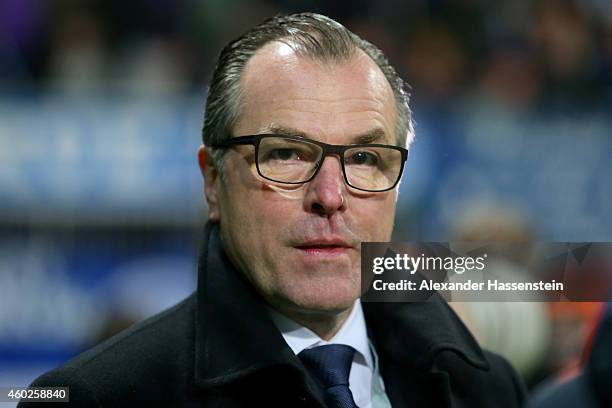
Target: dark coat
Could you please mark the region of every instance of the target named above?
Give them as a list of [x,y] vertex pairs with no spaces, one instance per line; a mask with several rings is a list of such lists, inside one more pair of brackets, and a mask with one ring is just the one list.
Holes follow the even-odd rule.
[[[132,327],[35,380],[32,386],[70,386],[70,406],[89,407],[164,406],[196,407],[325,406],[318,390],[269,317],[262,300],[232,266],[222,250],[218,225],[207,225],[199,267],[199,279],[197,292],[176,306]],[[482,350],[462,323],[443,300],[419,303],[363,303],[369,333],[379,356],[381,372],[389,399],[394,407],[520,407],[525,397],[524,386],[510,365],[502,357]]]

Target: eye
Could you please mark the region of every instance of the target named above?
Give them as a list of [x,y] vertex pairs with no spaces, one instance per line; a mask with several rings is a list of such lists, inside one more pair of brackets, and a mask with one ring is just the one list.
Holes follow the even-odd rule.
[[349,165],[376,166],[378,163],[378,156],[372,152],[364,151],[357,151],[350,154],[349,156],[345,157],[345,163]]
[[298,153],[295,149],[287,148],[278,148],[270,151],[267,155],[267,159],[272,160],[288,161],[289,160],[300,160],[300,157]]

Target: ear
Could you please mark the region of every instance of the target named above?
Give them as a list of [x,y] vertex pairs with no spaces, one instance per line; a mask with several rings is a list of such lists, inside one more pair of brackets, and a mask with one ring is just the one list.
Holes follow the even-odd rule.
[[198,150],[198,161],[200,169],[204,179],[204,190],[208,208],[208,219],[212,222],[220,222],[220,216],[218,194],[218,186],[220,179],[218,169],[216,168],[212,159],[212,151],[203,145],[201,145]]

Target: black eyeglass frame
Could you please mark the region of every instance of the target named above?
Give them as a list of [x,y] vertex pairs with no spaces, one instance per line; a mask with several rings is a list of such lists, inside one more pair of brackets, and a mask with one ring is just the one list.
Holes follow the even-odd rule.
[[[235,145],[253,145],[255,148],[255,161],[258,174],[263,178],[278,183],[295,185],[307,183],[314,179],[319,171],[325,158],[330,155],[337,155],[340,159],[341,166],[344,179],[347,185],[355,189],[368,192],[384,192],[393,189],[399,182],[403,173],[403,169],[408,156],[408,150],[399,146],[383,144],[363,144],[341,145],[330,144],[314,140],[301,137],[275,134],[260,134],[256,135],[249,135],[234,137],[217,144],[210,146],[214,148],[228,148]],[[322,154],[314,172],[307,180],[298,182],[288,182],[275,180],[263,175],[259,167],[258,153],[261,140],[270,137],[281,138],[289,140],[294,140],[302,142],[309,143],[319,146],[322,150]],[[393,185],[383,190],[372,190],[360,188],[353,185],[349,182],[346,172],[344,160],[344,152],[349,149],[358,148],[361,147],[380,147],[393,149],[401,152],[401,163],[397,178]]]

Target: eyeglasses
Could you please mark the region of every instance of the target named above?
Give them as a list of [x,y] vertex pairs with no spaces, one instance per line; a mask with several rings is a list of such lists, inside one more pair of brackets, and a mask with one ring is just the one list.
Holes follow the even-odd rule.
[[270,134],[259,134],[261,135],[242,136],[229,139],[211,147],[218,148],[226,148],[236,145],[255,145],[255,161],[258,174],[265,179],[278,183],[289,184],[299,184],[306,183],[312,180],[320,169],[325,157],[329,155],[339,155],[345,181],[349,186],[358,190],[373,192],[382,192],[394,188],[400,179],[407,156],[408,151],[398,146],[379,144],[334,145],[299,137]]

